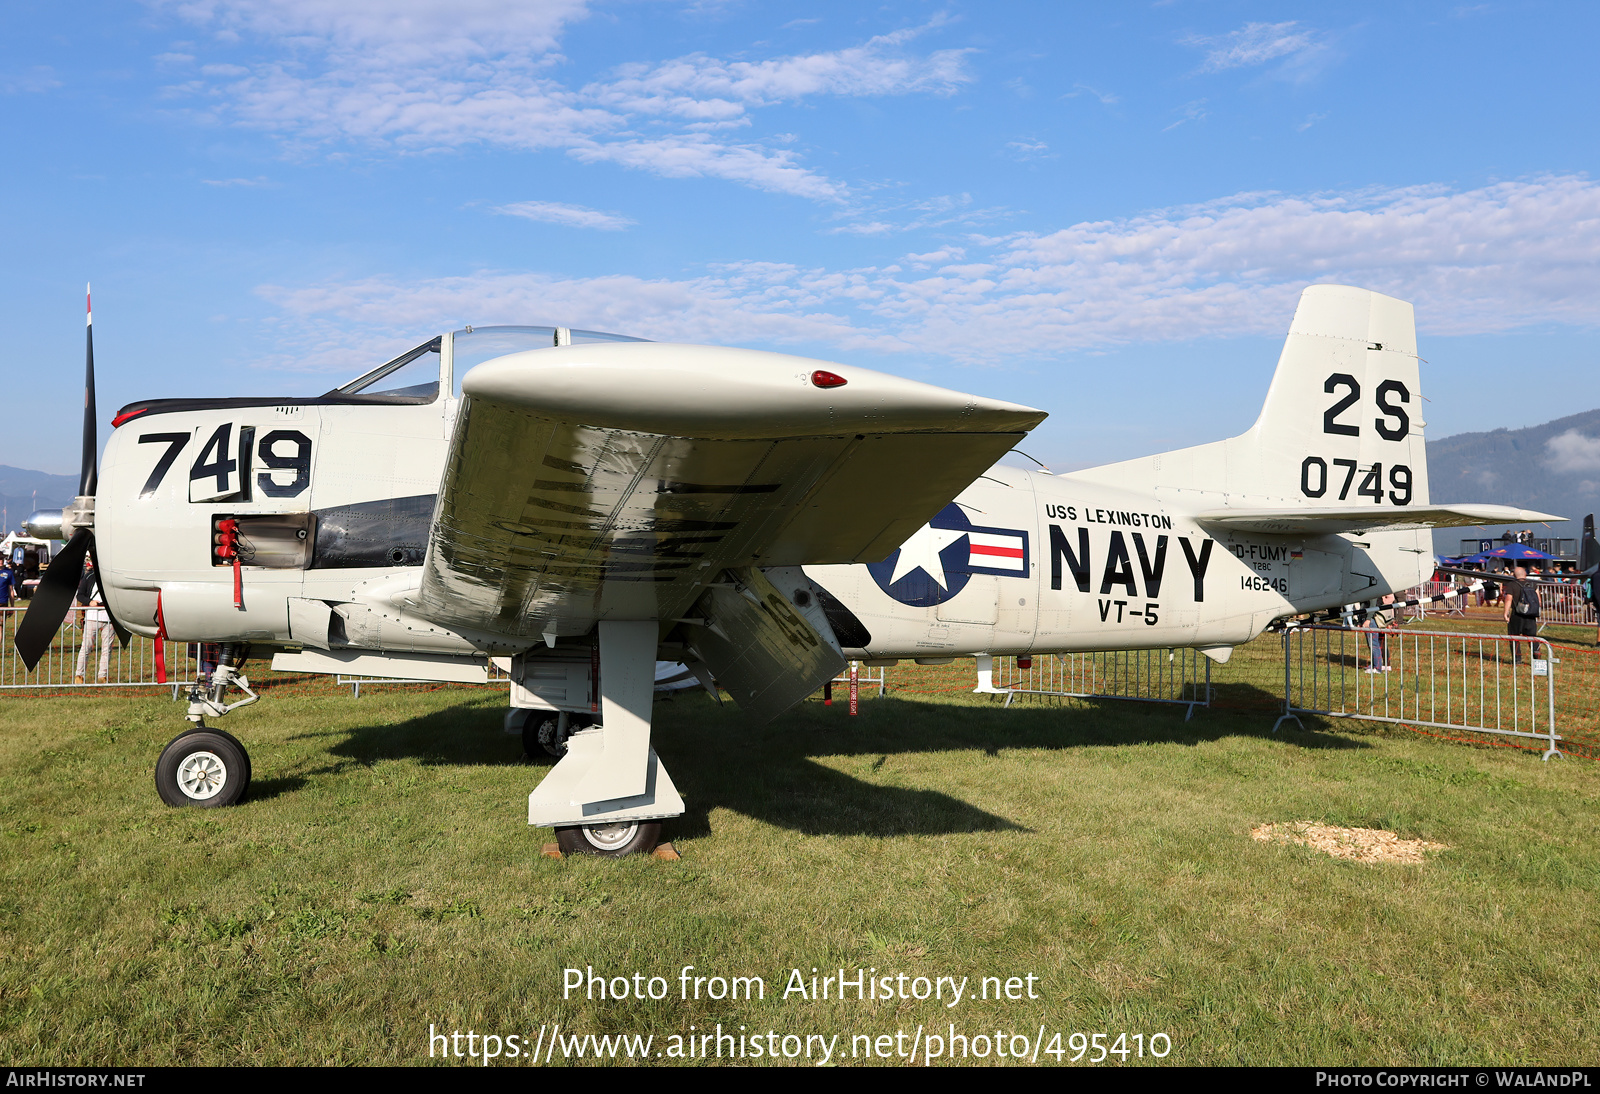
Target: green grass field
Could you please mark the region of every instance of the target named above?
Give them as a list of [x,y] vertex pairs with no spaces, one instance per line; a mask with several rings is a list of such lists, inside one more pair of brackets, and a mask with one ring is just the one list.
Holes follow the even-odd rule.
[[[1578,758],[1545,763],[1526,751],[1452,743],[1394,726],[1326,721],[1272,735],[1272,650],[1264,645],[1218,673],[1220,705],[1185,723],[1182,708],[1095,700],[1000,706],[970,694],[972,664],[891,670],[892,695],[864,700],[858,718],[814,700],[762,728],[699,693],[657,706],[655,743],[690,807],[668,830],[682,861],[541,858],[549,833],[525,826],[526,795],[544,774],[501,729],[504,694],[490,689],[369,688],[358,701],[330,686],[285,686],[223,723],[250,747],[255,775],[248,801],[233,810],[169,810],[151,784],[155,756],[181,728],[181,708],[163,695],[108,693],[0,700],[0,1053],[8,1065],[428,1063],[430,1029],[534,1038],[541,1032],[653,1035],[649,1058],[672,1063],[673,1039],[714,1030],[836,1037],[833,1063],[863,1064],[859,1039],[912,1031],[1037,1037],[1073,1056],[1071,1033],[1168,1035],[1167,1062],[1189,1064],[1584,1064],[1600,1055],[1596,890],[1600,883],[1600,765]],[[1249,838],[1254,826],[1287,820],[1382,828],[1448,845],[1422,866],[1366,866]],[[964,1001],[784,999],[790,969],[970,979]],[[563,969],[592,967],[608,976],[660,976],[671,991],[664,1001],[563,999]],[[681,968],[700,976],[762,976],[765,1000],[679,1000]],[[982,978],[1033,974],[1039,999],[973,999]]]

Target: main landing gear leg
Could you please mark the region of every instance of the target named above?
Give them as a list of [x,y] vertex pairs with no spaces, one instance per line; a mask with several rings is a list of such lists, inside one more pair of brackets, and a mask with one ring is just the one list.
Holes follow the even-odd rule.
[[[236,804],[245,797],[252,775],[250,759],[243,745],[233,735],[205,724],[206,714],[220,717],[259,698],[239,671],[249,651],[245,646],[225,644],[208,687],[202,688],[198,682],[191,688],[187,718],[193,725],[166,746],[156,764],[155,779],[158,794],[167,805],[212,808]],[[224,695],[230,686],[244,692],[244,699],[225,704]]]
[[529,796],[529,825],[554,827],[562,851],[614,857],[652,851],[659,839],[661,820],[684,813],[683,801],[649,743],[658,622],[650,621],[607,621],[599,623],[601,726],[577,731],[568,739],[566,754]]

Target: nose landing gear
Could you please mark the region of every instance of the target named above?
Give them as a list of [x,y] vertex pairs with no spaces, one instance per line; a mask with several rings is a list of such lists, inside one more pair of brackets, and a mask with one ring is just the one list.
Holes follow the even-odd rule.
[[[187,718],[194,725],[165,746],[156,764],[155,779],[158,794],[168,806],[214,808],[236,804],[245,796],[252,774],[248,753],[242,744],[228,732],[205,725],[204,718],[208,714],[219,717],[259,699],[240,670],[248,654],[248,646],[225,644],[206,687],[197,681],[190,691]],[[223,700],[229,686],[244,692],[245,697],[230,704]]]

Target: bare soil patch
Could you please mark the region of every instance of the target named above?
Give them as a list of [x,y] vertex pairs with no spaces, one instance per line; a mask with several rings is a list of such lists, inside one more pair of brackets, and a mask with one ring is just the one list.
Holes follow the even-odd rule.
[[1290,822],[1259,826],[1251,831],[1252,838],[1259,841],[1300,844],[1336,857],[1363,863],[1386,863],[1419,864],[1425,861],[1425,852],[1445,850],[1447,845],[1423,840],[1407,840],[1390,831],[1364,828],[1352,828],[1313,824],[1309,822]]

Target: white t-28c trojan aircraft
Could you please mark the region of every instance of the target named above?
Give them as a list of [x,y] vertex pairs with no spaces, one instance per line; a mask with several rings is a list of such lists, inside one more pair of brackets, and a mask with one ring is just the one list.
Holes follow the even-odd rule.
[[156,766],[157,789],[170,805],[236,803],[251,777],[244,746],[205,721],[255,698],[241,670],[247,657],[272,652],[274,669],[456,681],[485,681],[491,657],[509,669],[512,726],[563,756],[529,796],[529,824],[555,827],[564,849],[611,855],[649,850],[684,804],[649,741],[656,660],[680,661],[763,721],[777,716],[834,677],[849,659],[923,659],[1146,647],[1198,647],[1218,659],[1280,617],[1368,599],[1418,583],[1432,568],[1429,527],[1554,518],[1501,506],[1430,506],[1412,306],[1367,290],[1321,284],[1305,290],[1258,422],[1231,440],[1059,476],[994,466],[1045,413],[843,365],[754,350],[659,343],[555,327],[473,327],[440,336],[319,398],[155,399],[118,412],[96,485],[91,361],[82,496],[58,517],[35,516],[34,531],[69,537],[16,641],[31,665],[51,643],[91,550],[117,626],[151,638],[222,644],[218,669],[190,694],[190,729],[167,746]]

